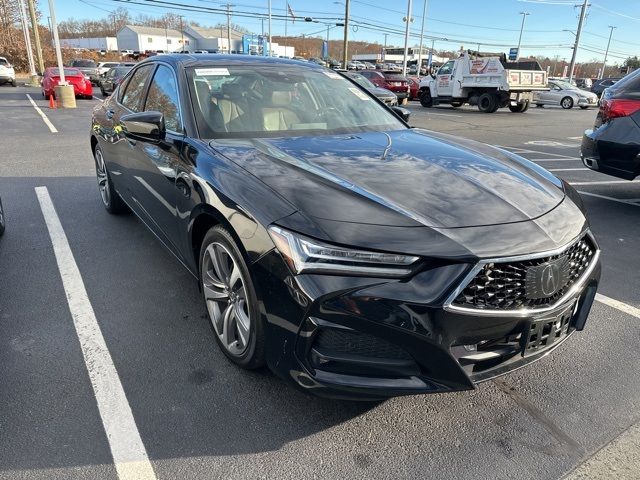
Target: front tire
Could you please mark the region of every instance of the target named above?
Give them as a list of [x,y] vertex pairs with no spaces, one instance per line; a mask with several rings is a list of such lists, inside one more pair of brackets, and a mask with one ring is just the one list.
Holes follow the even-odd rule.
[[114,214],[128,213],[129,209],[115,189],[108,172],[101,147],[95,146],[94,156],[98,186],[103,205],[109,213]]
[[573,105],[574,103],[572,98],[567,96],[567,97],[562,98],[560,104],[563,109],[569,109],[573,108]]
[[421,96],[420,97],[420,102],[423,107],[427,108],[431,108],[433,105],[433,100],[430,94],[429,90],[425,90]]
[[199,260],[201,286],[211,326],[220,349],[232,362],[244,369],[254,369],[263,366],[265,362],[265,335],[253,282],[245,260],[234,239],[226,229],[219,225],[210,229],[205,236],[201,246]]

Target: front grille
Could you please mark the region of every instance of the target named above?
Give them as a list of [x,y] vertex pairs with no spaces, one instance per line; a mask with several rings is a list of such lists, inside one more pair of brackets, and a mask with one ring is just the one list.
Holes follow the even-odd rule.
[[[543,308],[553,304],[558,300],[576,283],[591,264],[597,249],[590,237],[586,235],[561,253],[552,256],[512,262],[493,262],[485,264],[452,303],[453,305],[468,308],[506,310],[526,308]],[[551,264],[556,265],[556,276],[560,278],[559,283],[550,294],[544,294],[542,289],[536,287],[538,272],[542,272],[546,266]]]
[[403,349],[389,342],[377,337],[368,334],[329,328],[322,328],[315,337],[314,348],[319,351],[335,354],[345,354],[375,358],[381,359],[410,360],[411,356]]

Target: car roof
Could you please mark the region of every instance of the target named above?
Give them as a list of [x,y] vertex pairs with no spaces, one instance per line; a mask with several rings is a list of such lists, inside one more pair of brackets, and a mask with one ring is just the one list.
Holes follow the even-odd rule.
[[146,59],[138,64],[144,64],[161,62],[170,64],[177,68],[181,67],[204,66],[214,66],[218,65],[223,66],[260,65],[285,65],[294,66],[298,68],[303,68],[323,70],[325,68],[312,62],[304,63],[296,60],[271,57],[266,57],[254,55],[245,55],[233,54],[229,55],[215,54],[167,54],[169,55],[155,56]]

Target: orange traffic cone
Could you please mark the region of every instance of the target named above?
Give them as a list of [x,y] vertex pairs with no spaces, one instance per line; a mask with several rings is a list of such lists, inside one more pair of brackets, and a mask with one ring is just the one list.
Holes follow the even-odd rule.
[[54,98],[54,95],[50,94],[52,95],[49,95],[49,108],[52,109],[56,109],[57,107],[56,102]]

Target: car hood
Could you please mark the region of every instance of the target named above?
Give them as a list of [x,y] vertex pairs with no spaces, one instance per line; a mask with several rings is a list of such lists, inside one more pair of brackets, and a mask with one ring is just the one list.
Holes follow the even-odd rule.
[[482,144],[422,130],[407,129],[399,131],[306,137],[218,140],[209,142],[211,147],[258,178],[290,203],[305,217],[338,222],[392,226],[431,227],[445,229],[524,222],[544,215],[562,202],[564,195],[560,181],[541,168],[507,152]]

